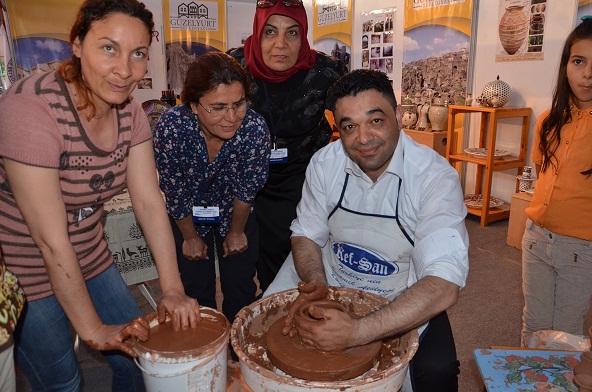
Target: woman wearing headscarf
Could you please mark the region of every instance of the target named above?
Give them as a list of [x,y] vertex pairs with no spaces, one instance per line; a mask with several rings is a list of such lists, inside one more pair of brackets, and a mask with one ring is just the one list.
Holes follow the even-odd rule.
[[229,51],[248,72],[254,81],[252,108],[264,117],[269,127],[272,143],[269,178],[266,185],[258,194],[256,214],[260,229],[260,246],[257,273],[261,289],[265,291],[277,273],[290,251],[290,224],[296,216],[296,207],[300,199],[307,165],[314,153],[329,142],[333,130],[325,116],[325,99],[328,88],[348,70],[342,62],[310,48],[307,38],[308,26],[306,12],[301,0],[258,0],[253,26],[253,33],[246,41],[244,47]]

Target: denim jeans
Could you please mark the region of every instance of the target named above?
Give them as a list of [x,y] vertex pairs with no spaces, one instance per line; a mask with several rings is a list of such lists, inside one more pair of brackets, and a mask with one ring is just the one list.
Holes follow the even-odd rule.
[[560,235],[535,225],[531,220],[527,218],[525,231],[522,242],[522,263],[523,291],[525,303],[523,314],[522,345],[531,333],[540,330],[556,330],[576,335],[583,335],[583,319],[588,310],[592,293],[592,242],[581,239]]
[[[68,391],[77,392],[81,390],[81,376],[73,344],[74,340],[68,319],[54,295],[27,303],[17,326],[15,347],[17,364],[25,374],[34,391]],[[97,277],[87,281],[87,287],[98,315],[105,324],[124,324],[142,315],[140,310],[114,264]],[[141,372],[130,357],[118,351],[106,351],[102,353],[112,368],[112,391],[144,391],[144,384]]]

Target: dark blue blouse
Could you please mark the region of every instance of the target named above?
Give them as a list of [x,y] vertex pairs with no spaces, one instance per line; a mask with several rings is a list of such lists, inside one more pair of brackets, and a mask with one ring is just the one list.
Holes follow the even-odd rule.
[[[206,202],[208,206],[218,206],[220,210],[220,223],[218,230],[223,237],[228,233],[231,223],[234,198],[246,203],[253,203],[257,193],[263,186],[267,180],[269,172],[270,140],[268,128],[262,116],[250,109],[234,137],[224,142],[214,162],[209,162],[205,140],[196,115],[184,105],[178,105],[163,114],[156,125],[154,132],[154,148],[157,168],[160,178],[160,186],[166,197],[167,212],[177,221],[192,215],[192,207],[201,206]],[[210,231],[212,226],[195,224],[197,232],[201,237]]]

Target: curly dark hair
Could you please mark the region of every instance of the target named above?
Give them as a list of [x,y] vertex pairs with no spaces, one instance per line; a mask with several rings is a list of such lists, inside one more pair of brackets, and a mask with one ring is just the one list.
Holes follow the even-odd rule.
[[[136,18],[143,22],[150,36],[150,44],[152,40],[152,33],[154,28],[153,13],[146,8],[145,4],[136,0],[86,0],[79,8],[75,21],[70,31],[69,40],[71,46],[78,39],[82,42],[85,38],[91,27],[95,22],[103,20],[112,14],[119,13]],[[90,108],[90,118],[96,114],[96,109],[91,97],[91,92],[82,77],[81,60],[73,54],[72,58],[61,64],[57,71],[58,75],[67,82],[75,84],[78,89],[82,92],[82,103],[76,108],[79,110]]]
[[[584,19],[570,34],[566,39],[563,48],[551,107],[549,115],[544,119],[541,125],[539,148],[543,156],[543,160],[541,168],[543,172],[551,166],[556,169],[557,165],[557,160],[555,154],[557,149],[561,142],[561,128],[572,120],[570,106],[570,101],[574,95],[569,83],[567,76],[567,66],[569,61],[572,45],[579,40],[588,39],[592,39],[592,19]],[[592,167],[580,173],[586,176],[592,175]]]

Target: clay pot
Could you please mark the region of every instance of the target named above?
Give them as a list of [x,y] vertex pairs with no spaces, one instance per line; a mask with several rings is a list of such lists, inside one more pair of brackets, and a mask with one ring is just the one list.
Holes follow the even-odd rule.
[[592,392],[592,375],[584,374],[579,374],[574,377],[574,381],[575,385],[578,387],[578,392]]
[[431,125],[432,131],[443,131],[447,129],[448,114],[449,110],[444,104],[443,98],[434,98],[433,104],[429,109],[429,118]]
[[505,82],[501,80],[498,75],[496,80],[488,83],[483,87],[482,96],[485,102],[481,102],[484,106],[497,107],[501,107],[505,105],[509,100],[511,96],[511,87]]
[[523,44],[528,34],[529,26],[529,21],[523,6],[512,6],[507,8],[499,23],[498,31],[500,40],[503,48],[510,55],[514,55],[520,48]]
[[405,111],[403,114],[402,119],[402,125],[404,128],[408,128],[413,126],[416,124],[417,120],[417,114],[418,113],[414,112]]
[[574,369],[574,374],[586,374],[592,376],[592,352],[590,351],[583,351],[581,357],[580,362]]

